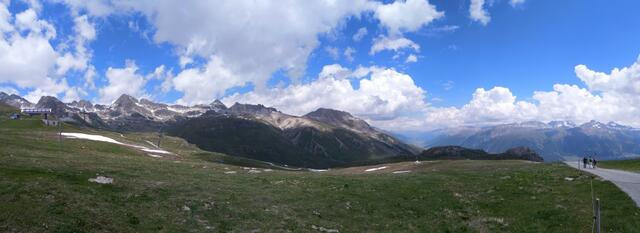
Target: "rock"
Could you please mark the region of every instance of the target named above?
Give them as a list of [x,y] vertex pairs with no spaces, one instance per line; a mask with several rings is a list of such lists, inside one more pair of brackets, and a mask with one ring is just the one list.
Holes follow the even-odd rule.
[[106,177],[102,176],[99,176],[95,178],[90,178],[89,181],[92,182],[102,184],[112,184],[113,182],[113,178]]
[[318,231],[322,232],[331,233],[339,233],[339,230],[335,229],[329,229],[324,227],[312,225],[311,228]]

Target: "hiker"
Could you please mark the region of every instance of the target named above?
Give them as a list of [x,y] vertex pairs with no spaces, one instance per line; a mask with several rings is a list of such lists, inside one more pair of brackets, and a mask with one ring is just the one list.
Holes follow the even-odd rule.
[[593,166],[592,161],[593,161],[591,156],[589,156],[588,160],[589,166],[589,168],[593,168]]
[[587,164],[587,157],[583,157],[583,168],[586,168]]
[[592,168],[594,168],[595,170],[597,163],[597,161],[594,157],[592,163]]

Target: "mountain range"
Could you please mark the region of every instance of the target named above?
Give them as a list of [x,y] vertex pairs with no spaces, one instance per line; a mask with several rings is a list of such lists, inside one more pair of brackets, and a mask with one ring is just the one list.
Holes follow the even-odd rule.
[[523,146],[533,149],[544,157],[545,161],[555,161],[576,156],[595,156],[601,159],[620,159],[630,157],[640,156],[640,129],[622,125],[613,122],[603,123],[596,121],[591,121],[579,125],[569,121],[552,121],[547,123],[536,121],[525,122],[482,127],[461,127],[432,132],[422,145],[426,147],[432,147],[448,145],[453,145],[484,150],[491,153],[499,153],[514,147]]
[[52,96],[44,96],[35,105],[19,96],[0,93],[0,101],[18,108],[23,107],[52,108],[52,114],[67,122],[89,127],[115,131],[157,132],[161,131],[169,135],[183,138],[205,150],[218,152],[292,166],[316,168],[324,168],[401,157],[411,158],[421,152],[420,148],[405,143],[371,126],[363,120],[357,118],[346,112],[330,109],[321,108],[302,116],[294,116],[283,113],[274,108],[258,105],[236,103],[229,108],[217,100],[209,104],[189,106],[156,103],[146,99],[137,99],[128,95],[123,95],[110,105],[93,104],[84,100],[65,103]]

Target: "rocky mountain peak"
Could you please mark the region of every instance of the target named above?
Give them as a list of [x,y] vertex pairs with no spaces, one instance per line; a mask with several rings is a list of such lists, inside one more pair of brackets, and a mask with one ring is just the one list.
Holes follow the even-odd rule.
[[18,108],[27,107],[32,107],[33,105],[32,103],[21,97],[15,94],[9,94],[2,92],[0,92],[0,102],[2,102],[14,107]]
[[581,125],[580,124],[580,128],[593,128],[598,129],[605,128],[606,126],[606,125],[600,122],[595,120],[592,120],[588,122]]
[[576,124],[570,121],[552,121],[547,124],[549,125],[553,128],[572,128],[576,127]]
[[347,112],[331,109],[324,108],[320,108],[303,116],[306,118],[311,119],[331,125],[337,127],[342,127],[350,129],[355,131],[368,133],[373,132],[377,132],[369,124],[362,120],[353,116]]
[[67,105],[55,97],[51,96],[42,96],[36,105],[37,108],[48,108],[52,109],[52,113],[57,116],[62,116],[66,114],[66,111]]
[[216,110],[221,109],[219,110],[227,109],[227,107],[219,100],[217,99],[214,101],[209,105],[213,108],[212,109]]
[[122,94],[112,105],[112,107],[119,108],[130,108],[136,106],[136,103],[140,103],[139,102],[136,98],[126,94]]
[[168,105],[160,103],[157,103],[147,99],[143,98],[141,99],[140,99],[139,103],[142,104],[142,105],[152,109],[165,108],[168,106]]
[[256,105],[250,104],[244,104],[236,103],[228,109],[233,113],[244,114],[268,114],[274,112],[278,112],[275,108],[269,107],[267,107],[261,104]]
[[68,104],[69,106],[77,108],[81,110],[90,110],[94,108],[94,105],[89,101],[85,100],[81,100],[79,101],[74,101]]

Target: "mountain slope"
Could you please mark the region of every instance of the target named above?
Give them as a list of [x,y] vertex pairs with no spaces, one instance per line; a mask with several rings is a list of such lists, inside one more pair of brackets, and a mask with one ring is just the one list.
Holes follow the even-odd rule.
[[157,103],[144,99],[137,99],[128,95],[122,95],[110,105],[93,104],[88,101],[76,101],[66,104],[54,97],[48,96],[42,97],[35,106],[52,109],[53,115],[68,123],[89,127],[121,132],[153,132],[164,131],[171,135],[181,137],[203,149],[248,158],[294,166],[321,168],[357,163],[362,163],[400,156],[407,156],[417,154],[419,150],[369,126],[366,122],[345,112],[328,109],[320,109],[303,116],[292,116],[262,105],[236,104],[228,108],[221,102],[217,100],[207,105],[186,106]]
[[588,122],[578,126],[571,122],[554,121],[547,124],[540,122],[531,122],[508,124],[449,133],[444,133],[427,143],[427,147],[452,145],[485,150],[491,153],[499,153],[513,147],[523,146],[531,148],[543,156],[546,161],[562,160],[564,157],[594,155],[602,159],[613,159],[636,156],[640,155],[640,130],[610,122],[606,124],[595,121]]
[[306,116],[300,117],[288,115],[271,108],[260,105],[235,104],[227,111],[217,112],[211,111],[199,117],[186,119],[178,122],[168,129],[169,134],[183,138],[197,145],[203,149],[272,162],[295,166],[318,168],[323,168],[398,156],[411,155],[416,153],[414,148],[399,141],[390,136],[371,129],[365,131],[342,127],[344,122],[321,122],[310,118]]
[[469,149],[457,146],[444,146],[442,147],[433,147],[422,152],[419,156],[420,159],[427,160],[444,160],[442,159],[451,160],[463,159],[478,160],[525,160],[538,162],[542,162],[545,160],[534,151],[526,147],[519,147],[508,149],[503,153],[495,154],[491,154],[479,149]]

